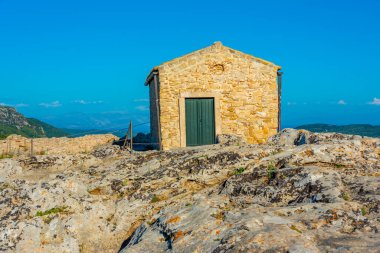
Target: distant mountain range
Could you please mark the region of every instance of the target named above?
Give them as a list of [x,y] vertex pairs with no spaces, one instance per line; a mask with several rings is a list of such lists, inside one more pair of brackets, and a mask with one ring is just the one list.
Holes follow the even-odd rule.
[[32,118],[28,118],[21,114],[22,113],[17,112],[15,108],[7,106],[0,106],[0,139],[4,139],[8,136],[12,134],[20,135],[31,138],[49,137],[62,137],[66,136],[71,137],[79,137],[83,136],[87,134],[102,134],[111,133],[115,135],[120,137],[125,136],[127,129],[119,130],[110,130],[88,129],[78,129],[58,128],[37,119]]
[[69,135],[62,130],[58,128],[52,126],[39,120],[32,118],[27,118],[23,115],[17,112],[15,108],[6,106],[0,106],[0,139],[3,139],[12,134],[16,134],[21,135],[27,137],[35,137],[33,138],[42,137],[61,137]]
[[[34,118],[27,118],[16,110],[15,108],[7,106],[0,106],[0,139],[3,139],[12,134],[16,134],[28,137],[38,138],[41,137],[61,137],[65,136],[72,137],[79,137],[88,134],[100,134],[111,133],[120,137],[125,136],[126,129],[120,131],[89,129],[90,130],[76,129],[58,128]],[[339,125],[323,124],[309,124],[307,125],[302,125],[295,128],[298,129],[305,129],[314,132],[333,132],[366,136],[373,137],[380,137],[380,126],[375,126],[367,124],[356,124],[337,126]],[[136,136],[139,142],[146,142],[146,135]],[[135,131],[135,135],[139,131]]]
[[[54,126],[59,128],[74,129],[80,129],[78,130],[87,129],[92,129],[96,130],[101,129],[112,130],[127,128],[132,119],[134,125],[139,127],[135,127],[136,131],[141,132],[149,132],[149,113],[145,111],[139,112],[111,111],[104,112],[96,112],[92,113],[84,112],[70,112],[54,115],[44,116],[41,120],[48,122]],[[140,124],[145,123],[147,124]]]
[[380,126],[375,126],[367,124],[355,124],[345,125],[337,126],[339,125],[321,124],[310,124],[306,125],[302,125],[295,128],[298,129],[303,129],[308,130],[314,132],[334,132],[346,134],[358,135],[372,137],[380,137]]

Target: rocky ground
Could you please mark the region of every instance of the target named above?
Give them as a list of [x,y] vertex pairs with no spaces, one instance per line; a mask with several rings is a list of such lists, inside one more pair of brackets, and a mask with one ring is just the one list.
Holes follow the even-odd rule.
[[88,154],[39,155],[34,157],[23,156],[0,160],[0,251],[11,252],[250,252],[380,252],[380,229],[380,139],[338,134],[315,134],[305,131],[287,129],[272,138],[264,145],[248,145],[233,137],[223,136],[221,144],[194,148],[160,152],[155,151],[130,153],[120,150],[117,146],[105,145]]

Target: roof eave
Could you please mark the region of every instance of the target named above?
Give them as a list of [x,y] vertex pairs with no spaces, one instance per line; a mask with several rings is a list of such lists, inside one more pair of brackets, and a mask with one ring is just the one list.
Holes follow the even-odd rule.
[[158,74],[158,67],[154,67],[151,71],[147,77],[145,82],[144,85],[147,86],[148,86],[150,82],[150,81],[155,77],[153,76]]

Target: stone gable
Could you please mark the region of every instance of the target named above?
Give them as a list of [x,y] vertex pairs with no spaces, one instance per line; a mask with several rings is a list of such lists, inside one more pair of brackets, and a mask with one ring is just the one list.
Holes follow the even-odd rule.
[[215,99],[216,134],[237,134],[249,143],[263,143],[270,136],[277,132],[278,124],[278,102],[277,71],[281,68],[272,63],[224,46],[220,43],[216,43],[211,46],[165,63],[155,68],[158,72],[159,82],[159,103],[161,136],[163,149],[185,146],[184,111],[182,103],[185,97],[211,97]]

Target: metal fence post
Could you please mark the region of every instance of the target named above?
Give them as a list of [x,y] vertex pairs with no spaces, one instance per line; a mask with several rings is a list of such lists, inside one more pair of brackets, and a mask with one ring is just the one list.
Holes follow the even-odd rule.
[[130,122],[130,132],[131,138],[130,147],[131,153],[133,149],[133,128],[132,119]]

